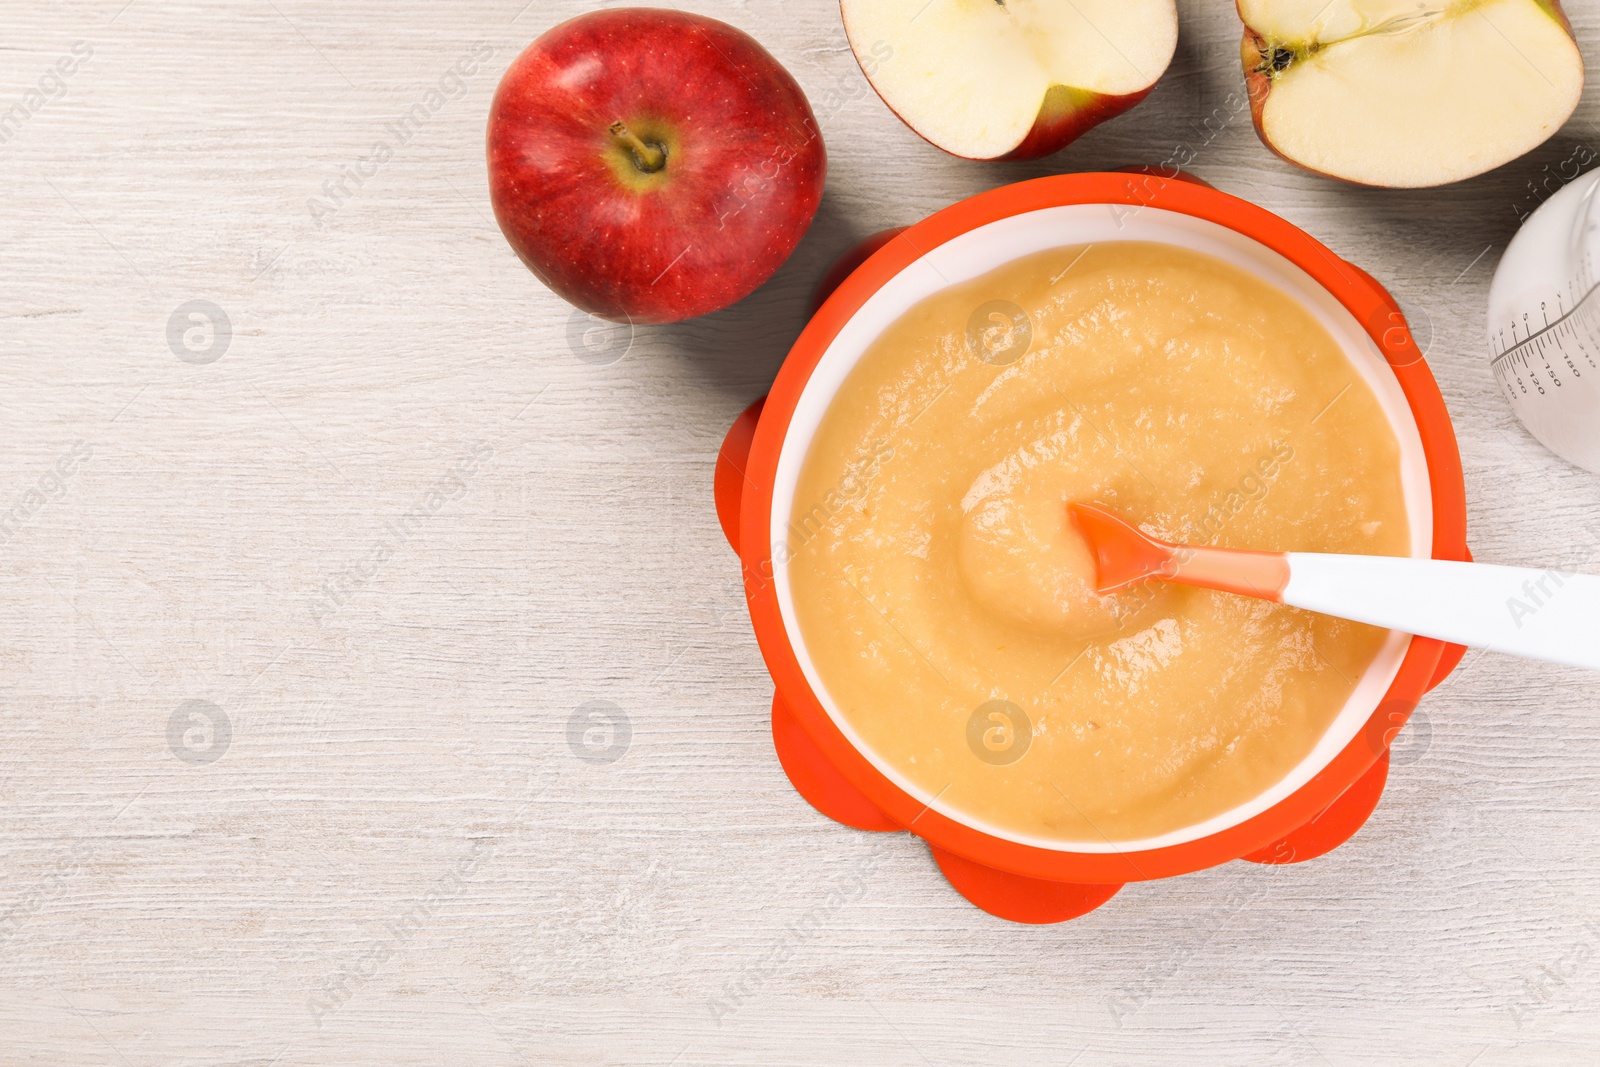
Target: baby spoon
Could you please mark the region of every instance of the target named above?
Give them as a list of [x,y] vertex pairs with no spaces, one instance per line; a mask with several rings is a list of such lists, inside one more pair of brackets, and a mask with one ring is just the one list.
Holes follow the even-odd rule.
[[1600,576],[1484,564],[1399,557],[1257,551],[1173,544],[1151,537],[1102,507],[1072,502],[1067,510],[1095,556],[1098,592],[1106,595],[1149,578],[1245,595],[1448,642],[1600,671]]

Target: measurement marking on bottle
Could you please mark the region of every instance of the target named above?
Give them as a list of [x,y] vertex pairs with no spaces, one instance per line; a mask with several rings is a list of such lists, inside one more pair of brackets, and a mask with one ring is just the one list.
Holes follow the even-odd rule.
[[1592,286],[1578,300],[1570,311],[1558,314],[1555,320],[1534,331],[1519,341],[1515,340],[1515,323],[1512,327],[1514,343],[1493,358],[1492,365],[1497,365],[1533,343],[1539,341],[1545,334],[1555,334],[1557,338],[1564,332],[1577,341],[1579,337],[1572,327],[1572,320],[1582,314],[1586,323],[1592,321],[1595,317],[1594,311],[1599,305],[1589,304],[1590,298],[1600,286]]
[[[1491,368],[1507,397],[1514,402],[1521,396],[1547,395],[1550,389],[1562,389],[1565,380],[1582,379],[1586,369],[1596,370],[1594,337],[1600,336],[1600,301],[1589,300],[1599,286],[1592,286],[1566,311],[1550,321],[1547,306],[1540,304],[1547,322],[1495,356],[1491,362]],[[1517,329],[1514,322],[1511,328],[1513,338]]]

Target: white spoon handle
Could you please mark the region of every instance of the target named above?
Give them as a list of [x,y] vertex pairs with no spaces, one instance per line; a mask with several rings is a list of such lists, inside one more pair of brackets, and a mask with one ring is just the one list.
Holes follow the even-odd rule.
[[1284,604],[1445,641],[1557,663],[1600,670],[1600,576],[1482,564],[1392,557],[1288,552],[1290,577],[1281,595]]

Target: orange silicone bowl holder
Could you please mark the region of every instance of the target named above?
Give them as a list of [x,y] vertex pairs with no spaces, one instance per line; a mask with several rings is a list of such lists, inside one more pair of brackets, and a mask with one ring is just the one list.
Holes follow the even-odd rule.
[[1352,836],[1373,812],[1387,780],[1389,745],[1422,697],[1459,664],[1464,648],[1414,637],[1390,688],[1363,730],[1309,782],[1267,811],[1215,834],[1183,844],[1134,852],[1078,853],[1049,850],[1005,840],[946,817],[897,787],[852,746],[821,705],[799,667],[777,607],[768,534],[777,459],[797,401],[821,355],[848,320],[883,284],[932,249],[976,227],[1017,214],[1073,203],[1158,208],[1219,223],[1276,251],[1304,270],[1354,315],[1386,356],[1415,417],[1430,475],[1435,559],[1467,560],[1465,494],[1459,454],[1445,403],[1395,301],[1369,274],[1344,261],[1302,231],[1264,209],[1177,174],[1168,176],[1146,171],[1060,175],[1007,186],[960,202],[909,228],[875,235],[845,257],[824,282],[815,313],[787,357],[768,396],[750,405],[729,430],[715,466],[715,499],[722,530],[741,558],[747,601],[759,645],[777,688],[771,713],[774,742],[782,766],[797,791],[822,814],[862,831],[910,831],[928,842],[939,868],[961,895],[993,915],[1024,923],[1058,922],[1091,912],[1127,882],[1175,876],[1238,859],[1264,863],[1302,862],[1328,852]]

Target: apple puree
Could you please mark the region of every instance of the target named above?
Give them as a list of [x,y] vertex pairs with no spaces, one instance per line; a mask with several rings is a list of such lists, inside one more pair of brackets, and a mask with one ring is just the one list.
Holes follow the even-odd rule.
[[789,535],[789,572],[799,630],[830,695],[867,746],[932,798],[996,829],[1061,841],[1128,841],[1164,834],[1221,814],[1268,789],[1308,755],[1384,642],[1385,631],[1254,599],[1155,583],[1104,598],[1093,592],[1093,563],[1064,506],[1074,500],[1104,504],[1170,541],[1264,549],[1406,555],[1409,545],[1396,439],[1375,397],[1329,333],[1284,293],[1238,268],[1203,254],[1151,243],[1121,242],[1034,254],[918,303],[870,346],[825,414],[802,468]]

